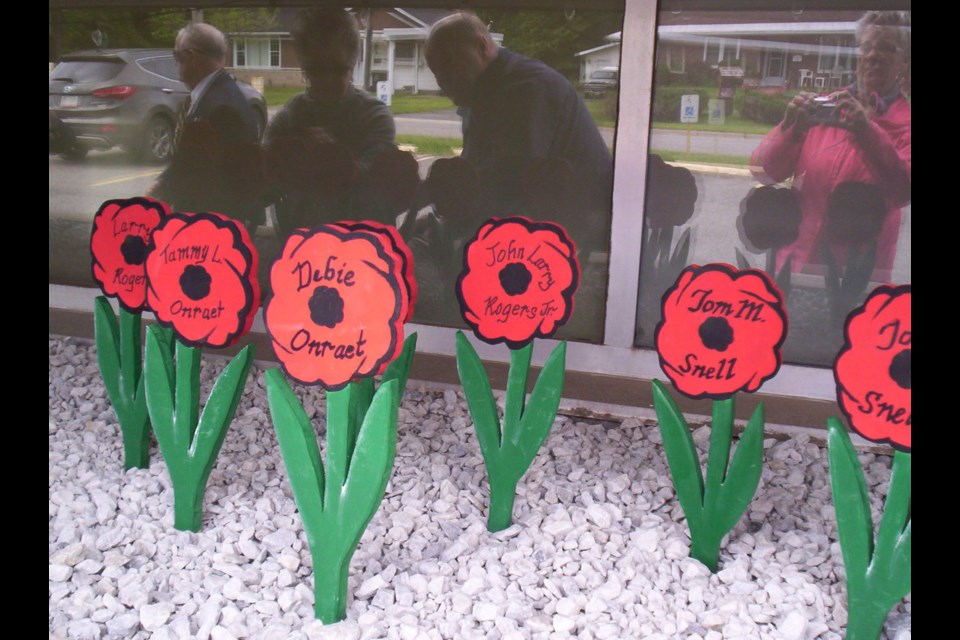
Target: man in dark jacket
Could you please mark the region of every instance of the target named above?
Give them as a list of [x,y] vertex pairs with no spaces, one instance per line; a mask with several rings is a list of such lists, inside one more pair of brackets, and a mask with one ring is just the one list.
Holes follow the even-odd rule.
[[480,175],[484,216],[522,215],[564,224],[580,250],[605,250],[609,242],[609,221],[612,186],[612,156],[584,102],[568,79],[540,61],[518,54],[496,44],[480,18],[468,13],[456,13],[435,23],[426,45],[426,59],[442,90],[457,106],[463,121],[463,151],[461,157],[475,165]]
[[[260,158],[258,123],[256,114],[233,79],[224,69],[228,50],[226,37],[212,25],[192,22],[177,34],[174,55],[179,65],[180,77],[191,91],[184,106],[177,132],[177,147],[170,164],[148,191],[147,195],[166,201],[177,211],[213,211],[243,221],[252,232],[263,219],[263,209],[256,204],[256,194],[252,188],[263,179],[263,166],[256,161]],[[246,165],[237,159],[249,161]]]

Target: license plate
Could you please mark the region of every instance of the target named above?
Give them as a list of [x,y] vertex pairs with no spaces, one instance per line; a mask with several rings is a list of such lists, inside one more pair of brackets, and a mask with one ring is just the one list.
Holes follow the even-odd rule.
[[79,96],[71,95],[69,96],[65,95],[61,97],[60,106],[62,108],[75,108],[79,106]]

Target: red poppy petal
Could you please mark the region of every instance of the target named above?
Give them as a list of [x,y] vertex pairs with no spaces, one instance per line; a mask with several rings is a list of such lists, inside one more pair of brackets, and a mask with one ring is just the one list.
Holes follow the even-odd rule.
[[402,289],[400,269],[385,247],[386,236],[370,231],[350,231],[342,224],[322,225],[310,230],[300,230],[289,236],[280,255],[271,266],[272,297],[266,307],[264,318],[276,354],[288,376],[306,384],[320,383],[329,389],[341,388],[353,379],[375,375],[396,355],[396,346],[402,334]]
[[765,273],[753,270],[739,271],[729,265],[713,264],[702,267],[693,264],[682,272],[676,284],[665,293],[662,303],[662,318],[657,328],[655,340],[661,366],[676,388],[687,396],[721,399],[740,391],[753,392],[777,372],[782,362],[780,348],[785,338],[786,320],[782,296]]
[[458,276],[457,293],[463,317],[480,339],[493,344],[504,342],[514,349],[522,347],[536,337],[549,337],[569,318],[573,308],[573,294],[579,281],[579,267],[572,242],[561,226],[547,222],[536,222],[520,217],[499,219],[493,218],[482,225],[475,236],[465,247],[465,270]]

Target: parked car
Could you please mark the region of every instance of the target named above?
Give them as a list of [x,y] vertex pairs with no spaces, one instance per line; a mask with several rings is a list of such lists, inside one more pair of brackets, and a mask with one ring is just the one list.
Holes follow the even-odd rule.
[[[175,128],[180,107],[190,91],[179,79],[178,67],[171,49],[111,49],[82,51],[65,55],[49,75],[49,107],[53,114],[67,125],[76,137],[77,145],[60,155],[70,159],[83,158],[89,149],[108,149],[119,146],[144,161],[159,163],[168,161],[173,151]],[[263,95],[247,83],[237,82],[258,116],[261,136],[267,120],[267,106]]]
[[609,91],[617,88],[619,81],[619,68],[615,66],[609,66],[598,69],[591,73],[589,79],[581,84],[581,88],[586,98],[601,98]]

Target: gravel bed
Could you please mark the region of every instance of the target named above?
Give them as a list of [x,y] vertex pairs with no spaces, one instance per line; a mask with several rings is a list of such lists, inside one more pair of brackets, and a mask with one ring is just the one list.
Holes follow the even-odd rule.
[[[325,626],[314,618],[311,556],[269,415],[261,367],[255,366],[207,485],[201,532],[174,530],[169,473],[154,443],[150,469],[123,471],[120,429],[105,392],[91,341],[51,336],[49,340],[49,639],[123,638],[160,640],[479,639],[573,638],[630,640],[840,639],[847,619],[844,574],[830,492],[826,450],[802,434],[784,441],[767,439],[761,486],[746,514],[725,541],[716,575],[689,557],[688,530],[672,486],[656,424],[630,419],[618,424],[561,416],[518,488],[513,526],[494,535],[486,531],[486,474],[462,391],[409,383],[399,414],[397,458],[386,496],[352,558],[346,621]],[[876,517],[889,481],[891,457],[864,452],[861,456]],[[909,595],[889,615],[883,640],[909,640],[911,632]],[[297,390],[321,437],[324,430],[324,393],[298,385]],[[224,364],[222,357],[204,359],[201,379],[205,393]],[[704,451],[709,431],[697,428],[694,439]]]

